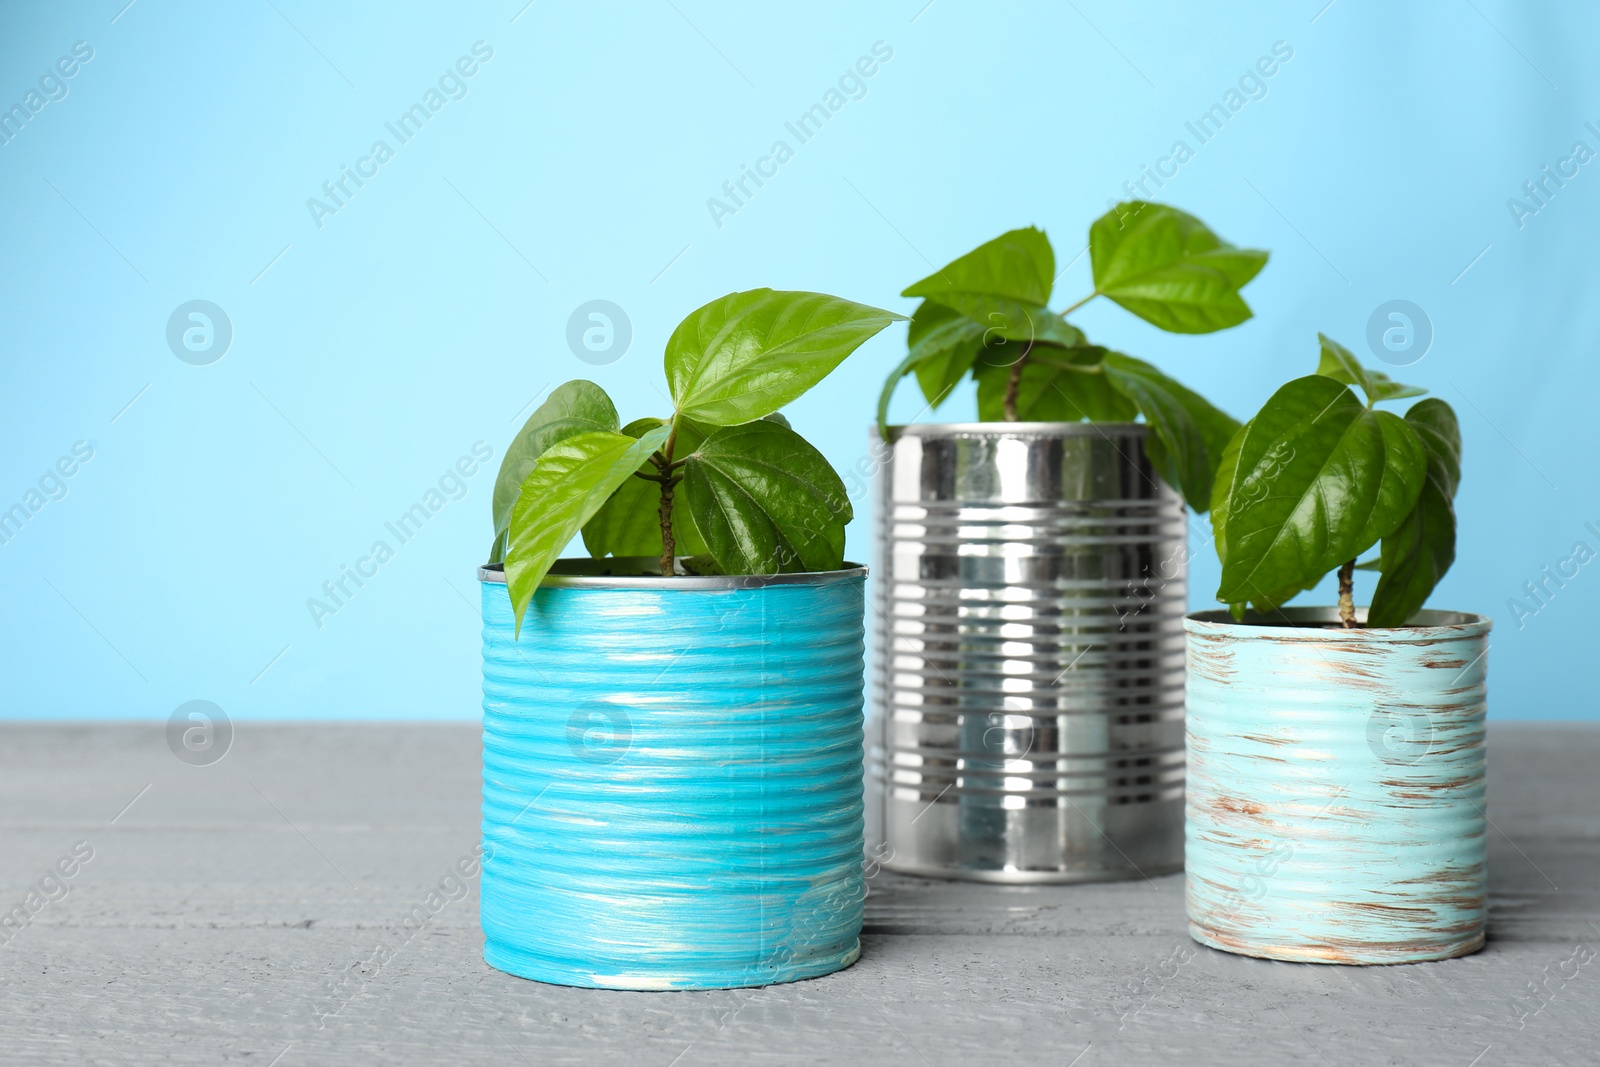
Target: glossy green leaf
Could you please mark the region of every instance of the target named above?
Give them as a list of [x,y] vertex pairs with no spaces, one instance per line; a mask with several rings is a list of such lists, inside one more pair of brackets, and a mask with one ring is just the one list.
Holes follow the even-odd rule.
[[1297,584],[1276,590],[1270,590],[1266,593],[1255,598],[1250,603],[1250,607],[1259,614],[1270,616],[1294,597],[1318,584],[1314,582],[1309,584]]
[[902,296],[920,296],[949,304],[951,299],[968,295],[997,297],[1040,308],[1049,302],[1055,274],[1053,249],[1043,231],[1029,227],[1010,231],[978,247],[904,290]]
[[1008,382],[1011,364],[1015,357],[1001,358],[1002,353],[1008,354],[1016,350],[1002,347],[982,353],[974,365],[972,373],[977,385],[977,409],[978,419],[983,422],[1004,422],[1003,398]]
[[611,400],[600,386],[585,380],[572,380],[556,388],[530,416],[506,450],[493,490],[492,509],[496,539],[490,562],[497,563],[503,559],[505,535],[519,489],[543,451],[559,440],[583,432],[617,432],[619,424],[618,415]]
[[1240,449],[1243,441],[1251,429],[1253,422],[1246,422],[1239,427],[1220,453],[1213,484],[1210,513],[1215,549],[1221,562],[1226,563],[1228,503],[1234,482],[1238,475]]
[[[1061,348],[1041,346],[1030,350],[1019,380],[1016,406],[1019,420],[1036,422],[1131,421],[1138,415],[1133,403],[1111,386],[1099,365],[1107,350],[1096,346]],[[977,373],[979,418],[984,421],[1002,421],[1004,417],[1004,394],[1009,380],[1009,365],[999,362],[1005,353],[1017,347],[1009,344],[985,352],[986,363]]]
[[913,315],[908,333],[908,348],[913,360],[911,369],[916,373],[922,392],[930,407],[937,408],[971,369],[975,358],[984,346],[986,328],[952,309],[930,301],[924,301]]
[[1345,558],[1350,561],[1393,531],[1416,504],[1427,476],[1427,450],[1419,435],[1403,418],[1386,411],[1370,412],[1382,435],[1385,454],[1376,502],[1363,538],[1363,548]]
[[1240,426],[1236,420],[1146,362],[1111,351],[1101,361],[1109,384],[1129,399],[1143,416],[1160,446],[1151,451],[1164,475],[1196,512],[1203,514],[1211,505],[1217,470],[1227,448]]
[[843,559],[845,528],[853,511],[842,481],[820,452],[793,431],[769,422],[755,422],[716,431],[686,459],[680,490],[711,555],[727,574],[761,574],[838,569]]
[[[1239,449],[1251,424],[1247,423],[1239,427],[1222,451],[1214,483],[1210,513],[1215,548],[1221,561],[1226,561],[1226,544],[1227,504],[1233,480],[1237,473]],[[1250,601],[1230,604],[1230,611],[1236,619],[1242,619],[1248,606],[1260,613],[1270,615],[1294,596],[1310,586],[1297,585],[1264,592]]]
[[1401,626],[1420,609],[1455,558],[1456,520],[1453,503],[1460,476],[1461,442],[1458,423],[1451,407],[1440,399],[1427,399],[1411,407],[1404,420],[1415,431],[1427,452],[1427,476],[1417,503],[1397,529],[1382,539],[1379,563],[1380,577],[1369,611],[1368,626]]
[[1405,416],[1405,421],[1417,432],[1429,454],[1430,460],[1438,463],[1437,471],[1442,489],[1453,500],[1460,482],[1462,445],[1458,420],[1449,404],[1439,398],[1430,398],[1413,405]]
[[616,432],[583,432],[563,439],[545,449],[520,488],[513,511],[504,569],[519,631],[525,609],[548,570],[575,535],[605,503],[612,493],[664,443],[669,431],[663,426],[647,431],[638,439]]
[[888,411],[895,390],[906,375],[912,372],[919,360],[916,352],[908,352],[886,378],[880,392],[876,414],[876,421],[879,439],[886,442],[891,441],[891,434],[888,422]]
[[906,339],[908,349],[915,349],[929,334],[942,325],[959,316],[953,309],[932,301],[924,300],[916,309],[908,322]]
[[982,326],[982,340],[989,344],[1010,341],[1032,344],[1051,344],[1063,347],[1075,347],[1086,343],[1083,334],[1060,316],[1041,305],[1028,304],[1007,298],[978,294],[947,294],[929,299],[946,304],[952,310]]
[[1165,330],[1182,333],[1207,333],[1236,325],[1251,317],[1251,311],[1238,292],[1266,264],[1267,252],[1238,248],[1222,240],[1195,217],[1168,206],[1139,201],[1120,203],[1090,226],[1090,251],[1096,292],[1105,295],[1131,312]]
[[1369,395],[1372,403],[1376,403],[1389,400],[1412,398],[1426,395],[1427,389],[1395,382],[1384,373],[1368,369],[1368,376],[1372,383],[1372,391]]
[[[623,481],[582,529],[584,545],[592,557],[658,557],[663,549],[659,517],[660,483],[631,476]],[[681,497],[675,494],[672,522],[677,555],[703,554],[706,550]],[[705,430],[688,420],[681,420],[673,451],[680,457],[693,451],[705,438]],[[667,423],[663,419],[639,419],[623,428],[622,433],[637,438]],[[642,474],[656,474],[655,465],[647,461],[638,469]]]
[[904,375],[915,372],[929,408],[937,407],[972,369],[976,359],[983,351],[988,329],[948,307],[930,300],[924,300],[912,317],[908,331],[908,353],[886,379],[880,393],[877,414],[880,439],[888,440],[888,407],[896,387]]
[[[1034,421],[1066,421],[1131,422],[1138,416],[1138,408],[1128,397],[1113,386],[1102,364],[1109,351],[1101,346],[1082,345],[1064,349],[1051,346],[1036,347],[1030,352],[1019,391],[1019,410],[1025,409],[1032,413],[1024,417]],[[1028,402],[1029,374],[1033,367],[1040,367],[1042,383],[1037,401]]]
[[1394,414],[1366,409],[1347,387],[1327,377],[1312,375],[1289,382],[1274,394],[1241,434],[1232,464],[1221,528],[1222,581],[1216,597],[1226,604],[1273,597],[1283,590],[1309,587],[1395,530],[1416,503],[1425,475],[1425,452],[1416,432]]
[[1319,332],[1319,360],[1316,373],[1348,385],[1359,386],[1370,400],[1372,394],[1371,379],[1367,370],[1347,348]]
[[760,289],[729,294],[711,302],[687,316],[674,331],[666,346],[665,370],[678,413],[709,426],[735,425],[757,420],[797,398],[822,379],[862,343],[902,316],[825,294]]
[[1384,373],[1364,367],[1350,350],[1319,332],[1320,352],[1317,373],[1345,384],[1358,386],[1368,398],[1369,404],[1390,400],[1424,395],[1427,391],[1419,387],[1404,385],[1393,381]]

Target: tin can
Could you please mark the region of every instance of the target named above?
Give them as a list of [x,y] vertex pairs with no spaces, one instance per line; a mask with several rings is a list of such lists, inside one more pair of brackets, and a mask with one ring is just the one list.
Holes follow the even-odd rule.
[[1186,514],[1181,498],[1156,475],[1145,450],[1145,426],[1133,424],[1002,423],[907,426],[893,430],[878,473],[874,607],[875,673],[869,740],[869,835],[891,869],[920,874],[1005,883],[1098,881],[1152,875],[1181,869],[1184,772],[1183,721]]
[[1189,615],[1187,867],[1187,909],[1190,933],[1199,942],[1225,951],[1280,960],[1350,964],[1385,964],[1443,959],[1473,953],[1485,944],[1485,690],[1488,618],[1425,609],[1405,627],[1342,629],[1334,608],[1285,608],[1270,619],[1236,622],[1223,610]]
[[481,569],[484,680],[482,925],[487,963],[510,974],[562,985],[639,989],[750,987],[813,977],[846,967],[858,957],[863,898],[862,695],[865,568],[768,576],[661,578],[653,560],[561,560],[537,590],[514,640],[512,606],[500,568]]

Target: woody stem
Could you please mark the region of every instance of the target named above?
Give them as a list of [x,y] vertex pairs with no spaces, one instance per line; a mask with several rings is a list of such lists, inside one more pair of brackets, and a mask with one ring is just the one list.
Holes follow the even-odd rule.
[[672,526],[674,491],[677,480],[672,477],[673,453],[675,447],[678,424],[676,414],[669,434],[658,453],[651,458],[660,475],[661,488],[658,511],[662,540],[662,551],[659,562],[660,575],[664,577],[673,577],[676,546]]
[[1353,600],[1353,576],[1355,561],[1351,559],[1340,567],[1338,573],[1338,609],[1341,622],[1344,628],[1356,628],[1355,610]]
[[1025,344],[1021,355],[1011,364],[1003,400],[1004,420],[1008,422],[1018,421],[1017,402],[1021,375],[1032,347],[1032,341]]

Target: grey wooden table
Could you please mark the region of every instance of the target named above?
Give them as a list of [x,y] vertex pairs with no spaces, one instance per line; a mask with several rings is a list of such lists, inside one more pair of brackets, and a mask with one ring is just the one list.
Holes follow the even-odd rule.
[[1263,962],[1202,949],[1184,936],[1181,875],[1116,885],[1001,889],[880,874],[872,881],[861,962],[821,980],[755,990],[665,993],[600,992],[545,986],[500,974],[481,963],[475,887],[447,878],[477,840],[478,741],[470,724],[242,725],[223,760],[200,768],[177,761],[158,727],[0,725],[0,907],[27,915],[0,925],[0,1059],[4,1064],[508,1064],[623,1063],[633,1067],[755,1062],[1119,1064],[1438,1064],[1600,1064],[1600,727],[1503,725],[1491,728],[1491,942],[1481,955],[1436,964],[1360,969]]

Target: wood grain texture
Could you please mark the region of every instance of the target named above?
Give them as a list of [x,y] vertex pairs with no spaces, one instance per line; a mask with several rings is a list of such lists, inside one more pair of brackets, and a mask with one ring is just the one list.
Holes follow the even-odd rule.
[[243,1064],[480,1063],[545,1065],[616,1062],[640,1066],[770,1063],[1014,1064],[1219,1064],[1593,1064],[1600,1034],[1600,852],[1600,727],[1491,725],[1489,945],[1479,955],[1436,963],[1357,969],[1267,962],[1204,949],[1185,935],[1182,875],[1104,885],[996,887],[879,874],[872,880],[860,963],[826,978],[752,990],[644,993],[568,989],[514,979],[482,964],[476,887],[430,911],[429,894],[478,841],[479,739],[472,725],[240,723],[230,754],[214,767],[187,767],[170,754],[156,725],[0,726],[0,909],[12,909],[81,840],[95,852],[0,950],[0,1064]]

